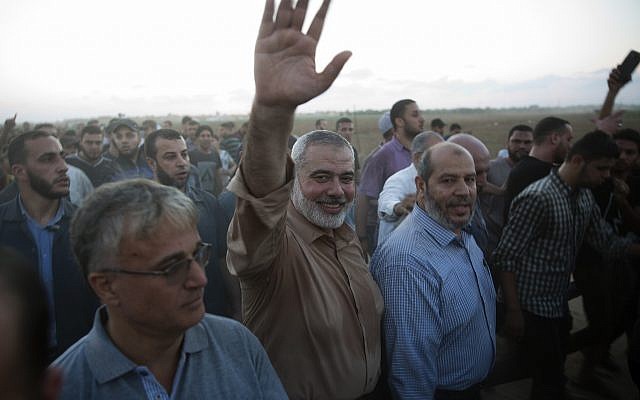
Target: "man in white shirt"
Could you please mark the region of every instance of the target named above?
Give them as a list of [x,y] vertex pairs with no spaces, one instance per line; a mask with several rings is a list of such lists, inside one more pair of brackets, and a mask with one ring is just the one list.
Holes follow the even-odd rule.
[[412,210],[415,203],[416,193],[415,178],[417,175],[417,171],[416,167],[425,151],[432,146],[443,141],[442,137],[434,132],[423,132],[415,136],[411,144],[412,163],[407,167],[397,172],[388,178],[379,197],[378,202],[379,225],[378,234],[378,244],[383,243],[391,232],[403,221],[405,216]]

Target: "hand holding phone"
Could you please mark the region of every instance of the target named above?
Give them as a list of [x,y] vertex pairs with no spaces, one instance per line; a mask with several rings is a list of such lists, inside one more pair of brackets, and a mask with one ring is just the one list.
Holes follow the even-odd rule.
[[633,72],[640,62],[640,53],[632,49],[619,67],[621,78],[625,81],[630,80]]

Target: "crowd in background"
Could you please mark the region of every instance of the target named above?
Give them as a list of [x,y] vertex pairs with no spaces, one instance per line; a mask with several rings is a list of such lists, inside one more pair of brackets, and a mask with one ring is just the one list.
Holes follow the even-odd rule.
[[[249,121],[239,126],[225,121],[215,128],[186,116],[176,128],[171,121],[136,121],[118,116],[104,126],[94,119],[65,130],[50,123],[17,124],[17,115],[6,120],[0,134],[0,332],[0,398],[25,390],[31,398],[87,398],[322,398],[481,399],[486,387],[526,377],[533,378],[530,399],[573,399],[565,374],[566,355],[580,350],[585,355],[577,386],[607,396],[601,373],[627,373],[610,356],[610,345],[623,334],[628,338],[628,372],[640,386],[640,285],[637,268],[640,246],[640,132],[622,124],[621,113],[613,113],[615,97],[630,79],[616,67],[609,76],[607,97],[592,132],[574,132],[571,121],[549,115],[532,125],[518,124],[505,133],[505,147],[494,160],[483,140],[454,123],[449,127],[438,117],[427,125],[415,100],[401,99],[379,117],[380,146],[362,156],[352,141],[357,127],[351,118],[317,119],[314,131],[297,137],[290,133],[296,107],[327,90],[350,55],[341,52],[321,74],[309,73],[304,58],[313,59],[327,4],[318,12],[306,36],[300,32],[307,6],[268,3],[256,47],[256,95]],[[581,295],[589,326],[572,334],[570,299]],[[290,70],[282,60],[290,62],[302,81],[288,80]],[[500,345],[511,349],[506,359],[496,357]]]

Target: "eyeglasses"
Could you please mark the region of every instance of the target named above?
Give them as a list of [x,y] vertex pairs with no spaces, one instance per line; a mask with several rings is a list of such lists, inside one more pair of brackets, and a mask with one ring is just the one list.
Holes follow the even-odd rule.
[[157,270],[149,271],[137,271],[125,269],[104,269],[100,272],[122,273],[123,274],[149,276],[165,276],[169,285],[183,284],[186,280],[193,260],[204,270],[208,264],[211,254],[212,244],[200,242],[191,257],[168,263],[164,267],[161,265],[157,267]]

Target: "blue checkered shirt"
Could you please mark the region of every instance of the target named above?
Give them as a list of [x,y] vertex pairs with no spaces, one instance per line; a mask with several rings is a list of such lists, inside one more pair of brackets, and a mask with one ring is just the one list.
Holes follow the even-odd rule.
[[463,231],[460,238],[428,216],[422,208],[416,207],[407,218],[376,251],[371,263],[372,273],[380,288],[385,302],[383,321],[390,387],[396,399],[432,399],[436,389],[455,390],[465,389],[483,380],[491,370],[495,355],[495,292],[489,270],[481,252],[471,234]]
[[584,239],[605,257],[616,258],[622,256],[630,241],[617,237],[611,228],[604,220],[590,190],[582,188],[574,190],[559,178],[557,170],[553,170],[548,176],[531,184],[512,201],[508,221],[494,254],[495,267],[501,270],[515,272],[518,296],[521,308],[537,315],[548,318],[561,318],[565,313],[570,275],[574,269],[576,253]]

